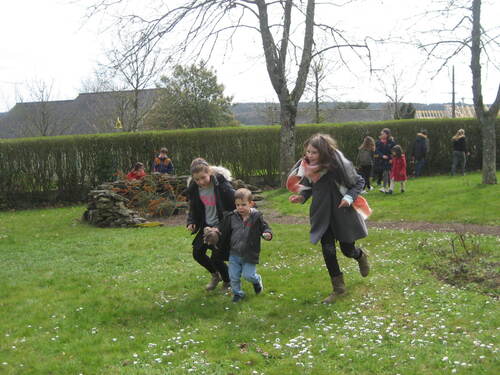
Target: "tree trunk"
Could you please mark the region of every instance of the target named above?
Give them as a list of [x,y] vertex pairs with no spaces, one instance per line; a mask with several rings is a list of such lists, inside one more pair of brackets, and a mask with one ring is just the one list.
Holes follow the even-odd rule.
[[495,117],[489,116],[484,116],[480,118],[480,123],[482,131],[482,184],[497,184],[496,169],[496,130],[495,128],[496,124]]
[[319,76],[317,71],[314,72],[315,76],[315,121],[318,125],[320,123],[320,119],[319,100]]
[[295,134],[295,125],[297,109],[290,101],[290,99],[284,99],[280,98],[280,118],[281,122],[280,135],[280,183],[282,187],[286,186],[286,182],[290,167],[295,163],[295,147],[296,143]]
[[472,26],[471,39],[472,43],[471,48],[471,69],[473,81],[472,86],[474,106],[477,120],[479,120],[482,132],[482,184],[497,184],[496,171],[496,136],[495,121],[497,116],[500,103],[500,86],[495,100],[489,110],[485,110],[482,93],[481,70],[480,58],[481,50],[481,25],[480,21],[481,7],[481,0],[473,0],[472,7]]

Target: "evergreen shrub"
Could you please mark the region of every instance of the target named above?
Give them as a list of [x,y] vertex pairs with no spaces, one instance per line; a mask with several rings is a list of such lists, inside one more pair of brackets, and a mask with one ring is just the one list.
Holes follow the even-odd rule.
[[[234,176],[244,179],[254,176],[260,176],[268,181],[276,181],[279,167],[279,126],[245,126],[233,127],[86,135],[0,140],[0,208],[27,206],[45,202],[84,200],[88,191],[101,182],[113,180],[113,175],[119,170],[127,173],[137,161],[143,162],[149,171],[153,159],[161,147],[167,147],[178,174],[188,174],[190,162],[193,158],[201,156],[216,165],[223,165],[231,170]],[[452,149],[451,138],[459,128],[465,129],[471,155],[467,162],[467,170],[476,170],[481,168],[481,133],[478,121],[474,119],[412,120],[334,124],[310,124],[297,126],[297,159],[301,155],[303,142],[311,135],[318,132],[331,134],[337,141],[339,147],[349,159],[355,160],[358,147],[366,134],[375,138],[385,126],[391,129],[397,143],[401,145],[409,157],[416,133],[423,129],[427,129],[430,139],[430,151],[427,174],[447,173],[450,169]],[[497,145],[500,134],[500,120],[497,124]],[[499,160],[500,147],[497,146],[497,160]]]

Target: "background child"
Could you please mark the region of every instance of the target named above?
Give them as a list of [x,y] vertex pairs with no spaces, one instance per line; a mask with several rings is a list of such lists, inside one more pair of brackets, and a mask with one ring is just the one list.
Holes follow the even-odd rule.
[[127,175],[127,179],[130,180],[138,180],[143,178],[146,174],[144,170],[144,164],[140,162],[137,162],[134,167]]
[[384,193],[389,189],[390,181],[390,172],[391,166],[390,162],[391,156],[391,150],[396,144],[393,137],[392,137],[390,129],[384,128],[380,134],[379,139],[376,143],[375,156],[380,169],[382,172],[382,177],[383,187],[379,190]]
[[373,138],[369,136],[366,136],[362,144],[358,149],[357,164],[359,167],[359,171],[365,182],[364,188],[368,190],[372,190],[370,182],[370,178],[372,173],[373,163],[373,159],[375,148],[375,142]]
[[358,262],[360,272],[363,277],[367,276],[369,272],[369,266],[366,253],[360,248],[355,246],[355,241],[367,236],[367,230],[364,219],[350,206],[360,193],[365,182],[357,173],[352,163],[337,149],[334,141],[329,135],[321,134],[315,134],[304,143],[305,155],[300,165],[304,168],[303,188],[299,195],[293,195],[288,199],[293,203],[304,203],[311,195],[313,199],[310,208],[310,219],[311,223],[310,240],[314,244],[321,240],[323,255],[332,282],[333,292],[322,303],[332,303],[338,295],[345,293],[345,286],[343,276],[336,256],[335,241],[339,241],[341,251],[346,257],[353,258]]
[[252,194],[250,190],[242,188],[237,190],[234,195],[235,200],[236,210],[226,215],[222,223],[219,228],[221,235],[219,246],[225,253],[229,260],[229,274],[233,296],[233,302],[239,302],[245,295],[241,287],[241,276],[252,284],[256,294],[262,293],[263,287],[262,278],[256,271],[256,266],[259,262],[259,257],[261,248],[260,239],[262,237],[268,241],[272,239],[272,234],[271,229],[259,211],[253,207]]
[[390,187],[386,194],[392,194],[394,190],[395,186],[395,182],[401,182],[401,193],[405,193],[405,183],[407,179],[407,175],[406,171],[407,167],[406,162],[406,158],[401,146],[397,145],[392,148],[392,157],[391,161],[392,167],[390,173],[390,181],[391,179]]
[[174,174],[174,168],[173,164],[171,160],[167,155],[168,151],[167,148],[163,147],[160,151],[159,155],[154,159],[153,164],[153,172],[162,173]]
[[[229,181],[231,178],[230,173],[226,168],[210,166],[203,158],[197,158],[192,161],[190,170],[192,178],[188,183],[187,194],[189,202],[189,210],[187,220],[187,229],[192,233],[196,235],[193,241],[193,258],[202,266],[211,273],[212,277],[206,288],[208,290],[214,290],[220,281],[223,280],[223,288],[227,289],[230,286],[227,266],[224,261],[221,252],[217,250],[214,246],[204,243],[203,238],[204,228],[209,227],[217,227],[223,219],[224,212],[235,210],[234,197],[234,190]],[[206,255],[208,249],[212,250],[211,258]]]

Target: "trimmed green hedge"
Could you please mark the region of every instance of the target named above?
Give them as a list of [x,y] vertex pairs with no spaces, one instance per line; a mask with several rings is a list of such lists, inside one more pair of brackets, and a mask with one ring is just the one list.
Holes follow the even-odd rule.
[[[0,141],[0,207],[17,206],[24,201],[30,204],[47,201],[75,201],[84,199],[87,191],[101,182],[112,179],[116,170],[128,171],[138,161],[145,163],[149,171],[152,159],[160,148],[166,146],[169,150],[178,174],[187,174],[192,158],[200,156],[205,158],[211,163],[227,166],[237,177],[262,176],[271,181],[275,180],[279,164],[279,126],[257,126],[251,127],[199,129],[130,133],[85,135],[18,139]],[[468,170],[480,169],[481,157],[480,127],[475,119],[446,119],[442,120],[407,120],[364,123],[301,125],[297,126],[297,158],[301,154],[303,141],[312,134],[319,132],[332,134],[337,140],[340,149],[351,159],[355,159],[358,147],[365,135],[377,136],[382,128],[389,127],[392,131],[397,143],[401,144],[404,150],[410,150],[417,132],[423,128],[428,130],[431,142],[431,149],[428,173],[445,173],[449,171],[451,160],[451,137],[460,127],[465,129],[471,153],[468,163]],[[497,122],[497,145],[500,132],[500,122]]]

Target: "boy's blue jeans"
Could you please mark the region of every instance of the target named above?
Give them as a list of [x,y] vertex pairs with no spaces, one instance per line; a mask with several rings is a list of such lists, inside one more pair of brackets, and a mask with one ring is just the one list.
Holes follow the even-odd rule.
[[243,258],[239,256],[231,255],[229,257],[229,264],[228,266],[230,282],[233,294],[243,296],[245,295],[241,288],[241,277],[253,284],[261,284],[261,276],[256,273],[256,264],[248,263],[244,262]]

